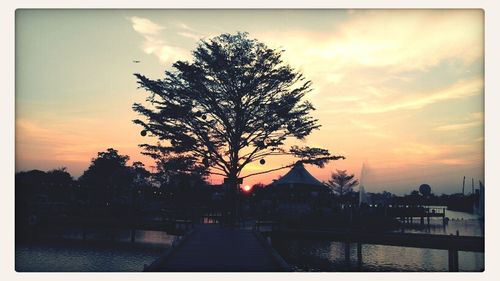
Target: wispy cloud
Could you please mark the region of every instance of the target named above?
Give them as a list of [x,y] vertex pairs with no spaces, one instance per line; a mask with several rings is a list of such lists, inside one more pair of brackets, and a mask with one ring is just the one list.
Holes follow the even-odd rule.
[[167,42],[161,32],[167,28],[146,18],[132,17],[128,20],[132,21],[132,26],[134,30],[143,36],[144,40],[142,46],[143,51],[147,54],[153,54],[158,57],[161,63],[166,64],[178,60],[188,60],[190,56],[189,51],[184,48],[181,48]]
[[[394,92],[389,95],[385,92],[377,90],[373,86],[367,89],[360,88],[357,95],[351,96],[352,102],[350,106],[346,107],[340,104],[337,105],[333,104],[328,108],[321,110],[321,114],[342,113],[373,114],[384,113],[401,110],[417,110],[429,105],[450,100],[460,99],[483,94],[484,86],[484,82],[482,78],[476,78],[468,80],[459,81],[444,88],[431,91],[407,93],[403,92]],[[329,100],[335,101],[334,97]],[[358,99],[354,97],[363,97]],[[375,91],[379,94],[374,94]]]
[[473,79],[466,81],[460,81],[446,88],[427,93],[423,92],[412,94],[411,97],[405,97],[391,104],[374,106],[373,105],[369,105],[361,109],[361,113],[381,113],[398,110],[402,110],[419,109],[425,106],[439,102],[442,102],[448,100],[457,99],[483,94],[483,79]]
[[392,150],[392,157],[399,160],[403,155],[405,165],[432,165],[436,164],[451,165],[468,165],[482,161],[478,157],[478,146],[473,144],[452,144],[434,143],[412,142],[403,142],[397,144]]
[[[411,110],[418,110],[433,104],[482,94],[483,88],[482,75],[455,77],[446,77],[438,67],[450,61],[454,63],[453,71],[469,71],[470,66],[483,57],[483,39],[482,12],[478,10],[375,10],[366,11],[360,10],[349,14],[346,20],[329,27],[328,36],[318,31],[305,30],[284,32],[270,31],[256,35],[273,48],[285,49],[284,57],[293,67],[298,68],[314,83],[315,91],[308,96],[318,107],[318,113],[335,114],[372,114]],[[436,70],[436,75],[444,75],[434,84],[422,85],[421,77]]]
[[[325,36],[311,32],[301,32],[293,34],[272,32],[262,33],[263,37],[275,46],[283,46],[288,52],[290,60],[297,65],[323,65],[322,70],[335,70],[356,65],[366,67],[389,67],[393,73],[416,70],[423,70],[436,65],[443,60],[451,58],[459,58],[468,64],[483,55],[482,40],[482,12],[478,10],[448,10],[444,11],[434,10],[378,11],[361,11],[351,14],[347,20],[339,25],[330,27],[332,31],[329,36]],[[311,46],[306,49],[302,46]]]
[[353,125],[364,130],[368,130],[371,131],[379,129],[379,126],[377,126],[373,124],[369,123],[365,121],[353,119],[350,120],[350,121],[352,125]]
[[132,26],[134,30],[143,35],[156,35],[161,31],[166,28],[165,27],[155,23],[150,20],[146,18],[134,17],[129,18],[132,23]]
[[463,130],[468,128],[475,127],[483,124],[481,123],[483,122],[477,121],[473,122],[471,122],[465,123],[455,124],[439,126],[434,129],[437,131],[448,131]]
[[199,40],[202,36],[199,35],[191,32],[183,31],[179,31],[181,32],[177,32],[178,35],[195,40]]
[[480,126],[484,124],[484,114],[481,112],[476,112],[471,114],[466,118],[465,118],[463,122],[459,123],[442,125],[435,127],[434,130],[439,131],[454,131],[463,130],[474,127]]

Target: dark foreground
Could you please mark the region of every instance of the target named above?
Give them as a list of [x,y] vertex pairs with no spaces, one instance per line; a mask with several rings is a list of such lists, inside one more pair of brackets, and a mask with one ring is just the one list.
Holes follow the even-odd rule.
[[286,265],[274,251],[259,234],[248,229],[225,227],[215,224],[206,224],[204,225],[198,225],[194,228],[192,233],[187,235],[175,248],[146,269],[150,271],[185,272],[263,272],[286,271],[290,268]]
[[[89,231],[84,242],[80,229],[54,228],[46,238],[31,242],[16,240],[16,270],[24,272],[37,271],[95,271],[143,271],[145,265],[150,265],[166,254],[175,237],[160,231],[137,231],[135,243],[131,243],[131,230],[109,229]],[[357,263],[355,242],[350,247],[350,261],[345,262],[345,246],[344,242],[324,241],[290,237],[272,240],[272,246],[294,271],[448,271],[448,254],[446,250],[363,244],[363,262],[360,268]],[[187,268],[173,271],[277,271],[277,269],[251,268],[252,261],[261,259],[257,254],[245,249],[246,246],[235,238],[225,238],[219,231],[230,231],[230,228],[223,228],[219,225],[208,225],[218,231],[211,233],[223,242],[234,246],[227,247],[214,246],[191,243],[189,253],[206,253],[206,258],[214,267],[217,261],[209,257],[214,253],[227,256],[234,249],[236,253],[243,255],[245,253],[254,255],[244,269],[222,267],[217,269]],[[483,236],[478,219],[452,219],[448,225],[441,225],[439,219],[429,227],[406,228],[404,232],[450,235],[459,231],[461,236]],[[459,251],[459,271],[484,271],[484,253]],[[200,234],[194,241],[208,241],[218,239]],[[250,248],[257,249],[263,244],[257,243]],[[246,231],[246,236],[252,233]],[[189,246],[188,242],[183,246]]]

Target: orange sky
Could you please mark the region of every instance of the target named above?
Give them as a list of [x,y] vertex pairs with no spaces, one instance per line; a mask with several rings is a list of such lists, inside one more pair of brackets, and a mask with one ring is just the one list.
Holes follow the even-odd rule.
[[[289,141],[296,144],[327,148],[334,154],[345,155],[347,159],[333,162],[323,169],[307,167],[319,180],[326,180],[333,169],[345,169],[359,176],[362,163],[367,163],[366,191],[386,190],[400,194],[409,192],[423,183],[429,183],[436,193],[461,192],[462,176],[484,180],[484,97],[483,12],[479,10],[265,10],[87,10],[25,10],[16,12],[16,170],[40,169],[45,170],[65,166],[75,178],[81,175],[97,152],[112,147],[138,161],[153,165],[152,160],[142,155],[137,145],[146,140],[139,135],[140,129],[130,121],[138,116],[131,109],[132,103],[144,101],[145,93],[137,88],[133,73],[138,72],[153,78],[161,78],[163,72],[177,59],[189,59],[189,53],[200,39],[226,32],[247,31],[255,38],[272,47],[285,49],[284,59],[313,82],[314,91],[305,97],[318,109],[313,114],[322,126],[321,130],[313,132],[304,142]],[[251,164],[243,173],[248,173],[291,163],[289,157],[268,158],[265,165]],[[267,183],[287,170],[247,179],[244,184]],[[139,64],[131,63],[134,59],[142,60]]]

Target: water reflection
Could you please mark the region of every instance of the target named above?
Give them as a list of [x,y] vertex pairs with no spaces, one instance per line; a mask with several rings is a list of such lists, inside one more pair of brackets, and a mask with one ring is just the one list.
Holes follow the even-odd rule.
[[[295,270],[300,271],[448,271],[448,250],[427,249],[391,246],[362,244],[362,264],[359,268],[357,261],[357,243],[350,243],[350,262],[345,262],[345,244],[340,242],[317,241],[293,239],[288,239],[281,241],[273,241],[273,246]],[[431,225],[422,227],[417,225],[403,230],[406,232],[440,234],[456,234],[457,229],[461,235],[474,236],[483,236],[483,228],[479,220],[471,219],[465,219],[455,212],[448,225],[444,226],[437,220],[433,221]],[[459,271],[484,271],[484,253],[470,252],[459,252]]]
[[[131,232],[126,230],[106,229],[102,230],[88,229],[84,234],[81,229],[56,228],[43,235],[50,239],[40,242],[28,244],[16,243],[15,265],[17,271],[41,272],[46,271],[110,271],[114,272],[129,271],[142,271],[145,264],[149,264],[159,257],[173,242],[174,237],[160,231],[136,231],[135,243],[130,243],[131,237]],[[376,245],[362,245],[363,260],[361,267],[358,267],[356,243],[351,243],[350,248],[350,261],[346,263],[344,256],[345,252],[345,244],[338,242],[314,241],[291,239],[284,241],[273,241],[273,246],[296,271],[448,271],[448,254],[446,250],[439,250]],[[467,219],[467,213],[463,216],[458,212],[446,211],[450,219],[448,225],[443,226],[439,219],[432,221],[431,225],[406,227],[404,232],[440,234],[456,234],[457,229],[461,235],[474,236],[483,236],[483,227],[478,219]],[[484,253],[468,252],[459,252],[459,271],[482,271],[484,267]]]
[[118,230],[89,230],[84,241],[82,232],[74,229],[57,229],[48,239],[35,243],[16,244],[15,265],[16,271],[27,272],[42,272],[49,271],[64,272],[81,271],[101,272],[142,271],[145,264],[150,264],[162,254],[171,244],[174,237],[160,231],[136,231],[136,243],[130,243],[130,231]]

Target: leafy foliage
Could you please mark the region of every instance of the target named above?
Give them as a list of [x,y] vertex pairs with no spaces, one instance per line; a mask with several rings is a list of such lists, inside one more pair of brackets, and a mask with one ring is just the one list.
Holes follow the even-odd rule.
[[99,203],[114,201],[125,201],[130,195],[134,180],[135,175],[130,167],[126,166],[126,162],[129,160],[129,156],[125,155],[120,155],[116,149],[109,148],[104,152],[98,152],[97,157],[92,159],[91,164],[88,169],[84,171],[83,175],[79,178],[79,182],[91,190],[93,190],[93,197],[89,200]]
[[292,146],[290,149],[290,153],[296,157],[301,158],[300,162],[308,164],[313,164],[321,168],[322,168],[331,160],[345,159],[345,156],[331,156],[328,150],[319,148],[311,148],[307,146],[305,147]]
[[421,186],[420,184],[419,191],[422,195],[427,197],[428,196],[431,194],[431,189],[430,185],[426,184],[422,184]]
[[331,177],[325,184],[331,188],[331,190],[340,196],[342,196],[348,193],[352,192],[354,186],[358,185],[358,180],[354,178],[354,174],[349,175],[346,170],[337,170],[331,174]]
[[[193,166],[197,163],[203,163],[211,174],[216,174],[235,179],[239,176],[245,166],[254,161],[273,155],[294,154],[282,148],[287,138],[303,139],[320,126],[310,114],[314,109],[311,103],[302,99],[311,89],[311,81],[305,79],[302,74],[294,70],[280,59],[283,51],[271,49],[254,39],[249,39],[247,33],[238,33],[234,35],[224,34],[206,41],[202,40],[193,52],[193,62],[177,61],[161,80],[152,80],[140,74],[136,74],[140,87],[151,93],[148,99],[150,108],[136,102],[133,106],[134,110],[144,116],[145,120],[137,119],[133,121],[144,128],[143,134],[159,138],[157,145],[143,144],[144,153],[158,160],[168,155],[169,160],[176,161],[182,157]],[[312,164],[316,156],[321,155],[323,159],[320,165],[325,164],[329,155],[328,151],[320,149],[301,150],[296,147],[295,151]]]
[[156,178],[157,182],[161,185],[177,185],[182,182],[186,182],[190,180],[196,182],[200,184],[204,182],[204,178],[207,173],[206,167],[197,163],[194,158],[190,157],[182,156],[177,156],[173,155],[175,156],[164,157],[157,160],[157,169]]
[[97,157],[92,159],[90,167],[86,170],[80,178],[80,182],[98,186],[110,184],[116,185],[127,179],[122,176],[128,176],[126,175],[130,172],[126,166],[126,162],[129,160],[129,156],[125,155],[119,155],[117,150],[112,148],[108,148],[106,152],[98,152]]

